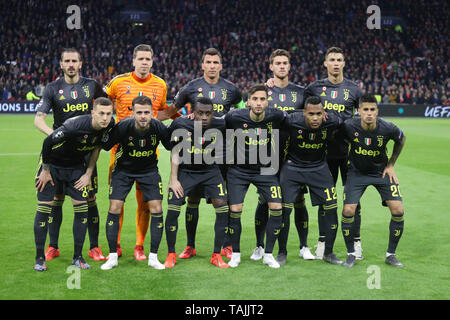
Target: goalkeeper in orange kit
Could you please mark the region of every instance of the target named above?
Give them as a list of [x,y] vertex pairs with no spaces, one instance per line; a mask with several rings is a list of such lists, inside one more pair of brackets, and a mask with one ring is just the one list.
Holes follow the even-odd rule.
[[[106,87],[106,92],[110,98],[115,103],[116,119],[117,122],[132,115],[132,109],[131,105],[132,101],[135,97],[144,95],[151,98],[153,106],[153,117],[161,120],[165,120],[169,118],[166,111],[161,111],[167,107],[166,101],[167,89],[165,81],[150,72],[153,62],[153,51],[150,45],[141,44],[134,48],[133,57],[133,63],[134,71],[119,75],[112,79]],[[149,225],[150,213],[148,204],[143,202],[143,196],[138,184],[136,184],[136,198],[138,206],[136,216],[136,243],[134,255],[136,260],[147,260],[143,246]],[[109,169],[110,177],[115,160],[121,156],[121,154],[116,154],[117,145],[111,151],[111,156]],[[120,225],[117,250],[118,256],[122,256],[122,250],[120,247],[120,238],[123,222],[123,207],[122,209],[119,226]],[[181,114],[175,114],[172,118],[179,116]]]

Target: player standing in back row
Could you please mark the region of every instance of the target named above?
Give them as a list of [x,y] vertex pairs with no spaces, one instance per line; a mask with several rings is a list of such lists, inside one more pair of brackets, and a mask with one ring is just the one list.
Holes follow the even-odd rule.
[[[44,91],[43,96],[38,105],[34,123],[37,128],[46,135],[50,135],[53,131],[59,127],[68,119],[80,115],[89,114],[93,108],[94,100],[99,97],[107,97],[101,86],[96,80],[80,76],[80,71],[82,67],[82,62],[80,53],[74,48],[63,49],[61,55],[60,66],[63,71],[64,76],[47,85]],[[106,260],[98,244],[99,228],[99,216],[96,201],[96,194],[98,190],[98,181],[97,170],[94,169],[91,184],[89,188],[88,211],[88,231],[90,242],[89,256],[96,261]],[[58,244],[59,234],[62,221],[62,208],[64,201],[64,190],[58,185],[52,207],[48,225],[49,239],[49,244],[45,254],[46,262],[60,255]],[[46,124],[45,119],[48,115],[51,109],[53,113],[54,122],[52,129]],[[89,154],[86,160],[89,161]]]
[[[353,117],[358,106],[359,99],[362,95],[362,91],[356,83],[348,79],[344,78],[343,71],[345,64],[344,54],[342,49],[335,47],[330,47],[325,54],[325,58],[324,65],[327,69],[328,75],[326,79],[318,80],[308,85],[305,90],[304,98],[305,100],[310,96],[317,96],[321,99],[324,110],[328,113],[333,113],[344,121]],[[348,144],[344,141],[343,130],[336,130],[330,137],[327,149],[327,160],[330,171],[336,184],[340,170],[342,182],[345,186],[347,173],[347,162]],[[324,211],[321,205],[319,207],[318,217],[319,229],[319,239],[316,252],[316,257],[322,259],[325,248],[325,244],[324,240],[326,235],[321,230],[325,230],[324,225]],[[362,251],[360,237],[360,206],[358,205],[355,217],[355,247],[357,259],[362,259]]]
[[[150,45],[140,44],[134,48],[133,55],[133,61],[134,71],[116,76],[106,87],[106,91],[111,100],[115,103],[117,118],[117,122],[132,115],[132,100],[137,96],[146,96],[150,98],[152,102],[153,112],[153,118],[163,121],[168,118],[163,110],[167,107],[166,101],[167,91],[167,87],[165,81],[150,72],[153,64],[153,50]],[[134,255],[136,260],[147,260],[143,246],[149,225],[150,217],[150,211],[147,203],[143,201],[143,194],[139,187],[139,183],[136,182],[136,198],[137,202],[136,223],[136,242]],[[123,219],[123,208],[122,208],[119,225],[120,225],[118,237],[117,251],[119,258],[122,254],[122,250],[120,246],[120,237]],[[114,164],[117,147],[115,147],[111,149],[110,170],[110,176]]]
[[[271,54],[269,60],[270,64],[269,67],[272,72],[274,77],[268,80],[269,89],[268,106],[282,110],[289,114],[301,111],[303,104],[303,95],[305,88],[290,82],[288,77],[291,66],[290,61],[291,55],[287,50],[281,49],[276,49]],[[300,251],[299,255],[305,259],[310,260],[315,259],[307,246],[308,224],[308,213],[305,205],[304,194],[308,189],[302,189],[297,198],[294,205],[295,213],[295,223],[300,241]],[[255,212],[255,223],[256,247],[251,255],[250,259],[255,260],[259,260],[263,257],[264,251],[264,238],[268,215],[268,207],[266,203],[260,194]],[[280,169],[286,157],[287,143],[289,136],[286,131],[280,130],[280,159]],[[279,254],[287,255],[286,245],[287,239],[284,238],[284,234],[280,233],[279,242]],[[289,224],[290,220],[286,220],[284,224]]]

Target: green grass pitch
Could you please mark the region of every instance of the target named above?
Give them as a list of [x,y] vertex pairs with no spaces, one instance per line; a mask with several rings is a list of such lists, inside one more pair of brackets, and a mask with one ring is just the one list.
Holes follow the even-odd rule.
[[[117,268],[106,272],[100,269],[101,262],[95,262],[88,258],[89,237],[85,237],[84,256],[92,266],[92,270],[82,270],[77,283],[69,268],[73,252],[72,225],[73,213],[70,201],[66,200],[63,209],[63,221],[60,236],[61,257],[48,262],[48,271],[40,273],[33,270],[35,252],[33,226],[36,204],[34,180],[38,157],[44,136],[33,126],[33,117],[24,115],[0,115],[0,201],[1,205],[0,234],[1,255],[0,262],[0,299],[52,300],[139,299],[164,300],[280,300],[403,299],[450,299],[450,228],[449,201],[450,169],[450,122],[446,120],[418,119],[389,119],[402,128],[408,139],[396,166],[396,171],[400,181],[405,207],[405,230],[397,251],[399,259],[406,266],[402,270],[385,265],[384,257],[387,246],[390,215],[387,208],[382,207],[379,196],[374,188],[369,188],[362,198],[362,239],[364,260],[358,261],[353,269],[330,265],[320,261],[305,261],[298,257],[298,240],[293,221],[288,246],[288,263],[283,267],[275,270],[249,259],[255,244],[253,220],[257,199],[255,189],[251,187],[246,197],[242,221],[243,229],[241,242],[242,262],[238,268],[224,270],[213,267],[209,262],[212,251],[214,211],[202,201],[197,236],[197,256],[188,260],[179,259],[175,269],[155,270],[147,266],[146,261],[136,262],[133,257],[135,238],[135,215],[136,205],[133,188],[125,205],[125,218],[121,244],[124,251]],[[99,190],[97,203],[100,211],[100,243],[106,256],[108,249],[105,233],[105,223],[108,207],[107,168],[110,154],[102,151],[99,161]],[[312,249],[317,241],[317,209],[312,207],[307,195],[307,204],[310,220],[309,245]],[[169,173],[168,152],[162,149],[159,167],[166,189]],[[177,254],[185,247],[184,208],[179,220]],[[341,259],[345,259],[345,245],[339,228],[334,251]],[[159,252],[160,262],[165,260],[167,249],[164,233]],[[338,183],[339,204],[338,213],[340,219],[342,207],[342,186]],[[145,250],[148,254],[150,239],[147,235]],[[167,204],[164,200],[163,207],[166,214]]]

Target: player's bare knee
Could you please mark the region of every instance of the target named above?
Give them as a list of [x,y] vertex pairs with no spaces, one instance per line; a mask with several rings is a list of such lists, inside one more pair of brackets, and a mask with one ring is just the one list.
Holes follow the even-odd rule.
[[91,196],[90,195],[87,201],[90,202],[95,202],[96,200],[96,196],[94,195]]
[[87,204],[87,201],[83,201],[72,199],[72,204],[75,205]]
[[389,202],[387,203],[389,208],[392,215],[403,215],[404,213],[404,209],[402,203],[403,202],[397,201],[393,202]]
[[216,199],[211,199],[211,201],[212,203],[215,208],[220,207],[227,205],[227,201],[222,199],[218,199],[214,198]]
[[52,204],[53,206],[53,201],[38,201],[38,205],[42,205],[42,204],[51,206]]
[[273,202],[269,202],[268,205],[269,209],[274,210],[282,210],[282,204],[280,203]]
[[344,205],[343,210],[343,215],[348,216],[346,217],[354,216],[356,211],[357,204],[351,205]]
[[64,201],[65,197],[65,195],[63,194],[58,194],[54,196],[54,200],[59,201]]
[[123,202],[119,200],[111,200],[110,203],[109,212],[114,214],[119,213],[120,213],[123,205]]
[[154,201],[149,201],[148,203],[150,210],[151,213],[161,213],[162,211],[162,201],[158,200],[152,200]]
[[199,204],[201,199],[202,198],[196,197],[188,197],[187,203],[188,202],[190,204]]
[[230,210],[235,212],[239,212],[242,211],[243,207],[243,206],[242,202],[241,204],[238,204],[230,205]]

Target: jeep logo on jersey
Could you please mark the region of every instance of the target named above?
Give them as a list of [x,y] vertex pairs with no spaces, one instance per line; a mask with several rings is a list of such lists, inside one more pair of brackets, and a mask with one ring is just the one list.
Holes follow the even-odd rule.
[[338,93],[337,91],[331,91],[331,98],[335,99],[336,97],[337,99]]
[[77,91],[71,91],[71,95],[72,99],[77,99],[78,95]]
[[286,100],[286,94],[279,94],[279,99],[282,103],[283,102]]
[[210,99],[214,99],[215,97],[215,91],[209,91],[209,95],[208,93]]

